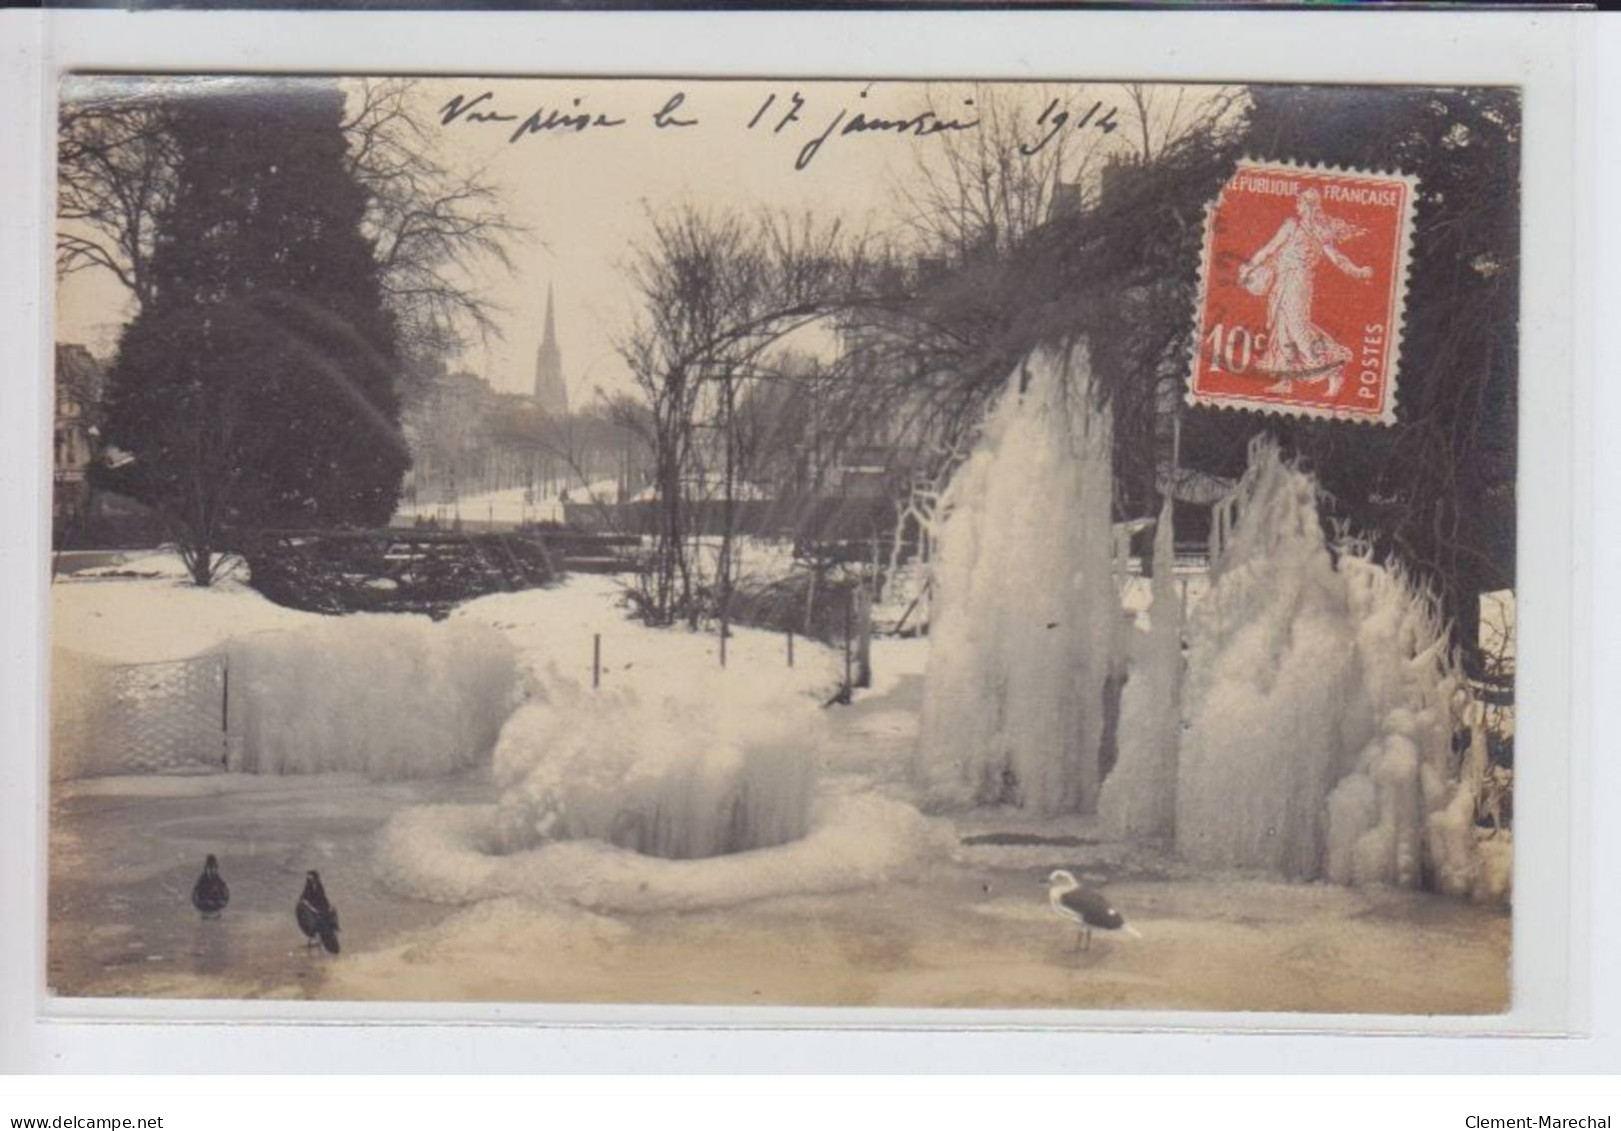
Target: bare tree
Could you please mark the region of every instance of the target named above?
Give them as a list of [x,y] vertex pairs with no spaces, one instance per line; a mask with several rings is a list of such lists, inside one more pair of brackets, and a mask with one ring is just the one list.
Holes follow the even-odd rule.
[[368,191],[367,230],[374,240],[387,302],[399,322],[402,348],[407,354],[432,356],[450,353],[470,335],[485,339],[499,335],[498,308],[472,281],[476,268],[493,262],[511,271],[510,245],[528,236],[527,230],[507,217],[500,194],[484,170],[453,170],[437,150],[436,137],[418,100],[418,80],[403,78],[363,78],[352,93],[344,128],[348,139],[350,172]]
[[58,222],[56,260],[59,277],[88,269],[107,270],[130,292],[138,306],[148,303],[152,294],[150,267],[157,216],[167,208],[175,189],[175,152],[168,102],[124,79],[99,79],[78,98],[64,97],[60,114],[58,136]]
[[1247,102],[1246,87],[1230,85],[1202,86],[1128,83],[1118,85],[1125,97],[1132,126],[1131,139],[1136,145],[1134,160],[1149,163],[1189,138],[1236,125]]
[[[907,222],[925,256],[944,255],[959,259],[974,254],[1006,254],[1046,220],[1063,186],[1089,186],[1099,166],[1108,130],[1081,131],[1069,125],[1069,116],[1103,106],[1103,94],[1088,102],[1089,87],[1031,87],[975,83],[970,90],[980,124],[973,130],[941,134],[937,146],[915,148],[912,168],[895,189],[907,215]],[[929,87],[930,109],[953,96],[946,88]],[[1066,115],[1063,124],[1055,124],[1059,113]]]
[[[718,465],[723,516],[720,552],[716,570],[723,618],[730,576],[734,510],[742,452],[737,406],[744,384],[771,373],[765,362],[770,350],[789,335],[854,302],[866,260],[860,240],[850,238],[837,223],[821,224],[808,217],[741,216],[686,207],[666,216],[650,216],[651,236],[636,252],[628,273],[643,302],[640,320],[619,348],[645,399],[647,439],[652,450],[659,520],[644,616],[661,624],[683,614],[695,625],[701,605],[690,546],[686,502],[694,495],[714,495],[711,467]],[[706,444],[700,431],[707,426],[714,438]]]
[[[373,240],[388,306],[399,324],[402,354],[409,358],[446,354],[469,337],[496,334],[498,310],[473,282],[476,267],[493,260],[510,270],[510,244],[527,233],[504,214],[497,189],[483,171],[456,171],[439,153],[416,94],[417,79],[363,79],[351,93],[343,129],[348,145],[348,171],[368,192],[367,233]],[[209,96],[189,88],[206,80],[158,80],[142,77],[97,77],[66,88],[59,121],[57,269],[60,276],[88,269],[108,270],[130,293],[138,310],[152,301],[150,265],[156,221],[170,205],[174,191],[176,154],[170,123],[176,98]]]

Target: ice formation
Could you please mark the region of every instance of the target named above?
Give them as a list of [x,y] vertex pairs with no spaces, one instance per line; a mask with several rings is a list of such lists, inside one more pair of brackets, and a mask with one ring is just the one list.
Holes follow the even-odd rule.
[[1331,546],[1321,530],[1315,483],[1265,444],[1258,447],[1236,497],[1241,509],[1215,564],[1216,581],[1193,618],[1176,798],[1176,846],[1189,860],[1210,865],[1263,869],[1301,879],[1327,878],[1342,883],[1432,887],[1461,894],[1482,894],[1481,865],[1473,823],[1474,776],[1453,766],[1451,739],[1459,681],[1446,650],[1446,634],[1434,601],[1394,566],[1375,562],[1364,546],[1350,540]]
[[1124,620],[1112,577],[1110,416],[1094,401],[1088,347],[1083,340],[1063,349],[1040,347],[1016,371],[987,421],[978,447],[954,476],[942,505],[947,515],[941,527],[916,773],[933,808],[1010,804],[1043,814],[1091,810],[1097,804],[1106,681],[1116,664]]
[[560,677],[550,680],[542,694],[519,709],[503,730],[495,754],[496,782],[502,789],[498,836],[504,851],[520,851],[553,841],[597,839],[644,854],[674,859],[709,857],[786,843],[804,836],[809,826],[816,750],[823,719],[814,700],[803,696],[760,705],[741,705],[727,693],[730,682],[721,673],[693,674],[684,691],[644,696],[629,688],[590,690]]
[[349,771],[381,780],[437,776],[468,768],[488,756],[518,696],[517,655],[500,633],[486,626],[463,622],[432,623],[423,618],[359,615],[326,620],[304,627],[233,637],[223,645],[229,672],[229,770],[273,774]]
[[109,663],[104,659],[62,647],[52,649],[50,691],[50,775],[53,781],[130,772],[136,769],[121,757],[121,743],[111,724],[112,693]]
[[1099,814],[1112,837],[1171,837],[1175,826],[1181,689],[1183,673],[1181,596],[1174,573],[1174,531],[1171,499],[1166,497],[1156,527],[1153,554],[1152,596],[1147,633],[1132,631],[1131,663],[1121,702],[1118,762],[1103,784],[1099,802]]
[[1319,520],[1314,482],[1303,473],[1287,467],[1270,447],[1241,483],[1245,507],[1228,544],[1213,566],[1218,578],[1192,618],[1185,707],[1187,724],[1180,750],[1176,810],[1176,844],[1183,856],[1203,864],[1259,868],[1299,878],[1320,874],[1325,837],[1324,800],[1340,776],[1340,706],[1355,677],[1354,636],[1342,580],[1337,576]]
[[1452,762],[1453,699],[1459,684],[1447,657],[1447,638],[1438,608],[1407,581],[1399,569],[1374,562],[1360,546],[1342,545],[1337,571],[1344,581],[1361,667],[1345,704],[1344,749],[1355,757],[1329,799],[1327,876],[1335,881],[1420,887],[1424,877],[1429,814],[1442,812],[1457,795],[1465,798],[1469,809],[1469,842],[1456,852],[1437,837],[1430,855],[1442,890],[1457,889],[1448,874],[1458,866],[1473,870],[1473,790],[1458,790]]
[[641,914],[692,911],[731,906],[766,898],[843,892],[917,877],[926,865],[949,855],[954,838],[948,825],[927,818],[905,802],[874,795],[825,796],[814,805],[808,833],[801,839],[744,853],[693,859],[663,859],[594,840],[547,842],[525,850],[501,853],[494,805],[436,805],[405,808],[392,817],[379,836],[376,866],[382,883],[401,895],[440,903],[463,904],[507,896],[559,901],[601,912]]

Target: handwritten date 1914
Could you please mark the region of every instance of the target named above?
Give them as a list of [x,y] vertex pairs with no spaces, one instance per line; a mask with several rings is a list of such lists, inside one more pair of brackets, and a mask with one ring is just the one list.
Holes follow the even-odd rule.
[[[810,166],[831,140],[874,135],[922,139],[976,130],[981,124],[974,97],[966,97],[946,112],[931,108],[879,113],[866,105],[873,84],[867,84],[852,102],[823,105],[803,88],[768,93],[748,117],[738,122],[745,130],[767,136],[799,134],[794,168],[801,172]],[[493,90],[470,96],[459,93],[438,109],[441,126],[500,126],[509,130],[508,143],[541,133],[577,134],[626,126],[632,120],[614,113],[586,108],[582,97],[574,97],[567,106],[538,107],[526,116],[497,107]],[[1108,134],[1116,130],[1116,109],[1098,100],[1078,115],[1056,98],[1051,100],[1036,119],[1037,137],[1018,146],[1020,154],[1031,158],[1049,146],[1061,132],[1095,129]],[[684,110],[686,92],[676,91],[645,119],[660,131],[699,126],[699,117]]]
[[1066,129],[1077,131],[1083,130],[1090,126],[1106,134],[1111,133],[1117,128],[1116,107],[1106,107],[1102,101],[1095,101],[1080,117],[1075,118],[1057,97],[1046,105],[1036,123],[1038,127],[1044,128],[1047,132],[1034,143],[1023,143],[1018,147],[1020,152],[1027,157],[1034,156],[1048,146],[1058,134]]

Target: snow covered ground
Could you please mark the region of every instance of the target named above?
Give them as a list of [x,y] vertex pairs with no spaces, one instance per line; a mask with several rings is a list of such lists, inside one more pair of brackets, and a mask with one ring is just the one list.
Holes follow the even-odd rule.
[[[1411,892],[1280,883],[1192,870],[1152,844],[1106,842],[1095,821],[979,811],[947,820],[918,815],[910,771],[928,642],[879,639],[874,646],[875,686],[848,708],[827,708],[802,742],[815,771],[813,828],[803,841],[710,860],[655,860],[596,842],[571,842],[502,855],[485,839],[506,788],[489,765],[443,777],[381,782],[349,774],[140,776],[59,782],[51,794],[49,986],[67,996],[723,1003],[1484,1013],[1506,1008],[1510,916],[1503,910]],[[780,637],[742,629],[729,641],[724,672],[715,635],[648,630],[626,619],[612,580],[579,576],[560,588],[481,598],[453,616],[499,630],[516,650],[521,671],[544,693],[590,683],[594,637],[601,636],[602,686],[649,700],[705,695],[760,711],[776,700],[814,700],[838,681],[837,657],[801,639],[791,670]],[[58,642],[124,659],[167,658],[210,647],[244,628],[291,628],[310,615],[276,608],[234,584],[205,594],[163,576],[65,580],[52,587]],[[1056,866],[1103,887],[1145,937],[1102,936],[1077,955],[1073,931],[1050,915],[1040,880]],[[292,915],[306,869],[318,868],[343,920],[341,957],[306,952]],[[186,899],[206,852],[218,853],[233,899],[222,920],[201,922]]]
[[[604,912],[578,907],[565,896],[496,897],[461,907],[398,897],[375,878],[375,838],[392,813],[425,802],[475,803],[489,796],[489,778],[475,773],[453,781],[375,784],[356,778],[111,779],[70,784],[53,806],[50,983],[59,995],[89,996],[806,1004],[1481,1013],[1506,1007],[1509,919],[1503,912],[1422,894],[1192,877],[1151,851],[1088,843],[1084,821],[1042,833],[1083,843],[961,847],[909,875],[825,894],[783,894],[695,911]],[[1089,952],[1073,953],[1073,933],[1050,917],[1039,879],[1061,865],[1106,888],[1145,938],[1099,937]],[[292,915],[305,868],[318,866],[342,915],[344,953],[335,959],[305,952]],[[205,852],[221,849],[233,905],[218,922],[201,922],[185,901]],[[868,730],[893,704],[849,711],[852,727]],[[1022,826],[992,818],[963,827],[964,836]]]
[[134,553],[117,563],[55,578],[52,585],[51,633],[53,645],[113,661],[139,663],[185,658],[215,647],[229,636],[320,623],[327,617],[272,604],[230,572],[206,591],[191,584],[177,557],[163,551]]
[[[436,518],[443,522],[458,516],[465,522],[513,525],[530,522],[564,522],[563,500],[559,494],[546,494],[521,487],[514,487],[467,495],[454,504],[419,500],[402,503],[395,515],[395,523],[408,524],[420,519]],[[611,478],[568,490],[569,500],[578,503],[594,502],[611,503],[617,500],[618,484]]]

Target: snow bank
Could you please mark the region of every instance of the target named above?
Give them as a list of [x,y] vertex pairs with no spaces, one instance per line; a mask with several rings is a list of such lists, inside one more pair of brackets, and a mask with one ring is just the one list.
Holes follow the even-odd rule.
[[[124,663],[143,663],[197,656],[235,635],[321,623],[326,617],[275,605],[244,584],[227,578],[205,589],[169,576],[133,578],[98,577],[83,573],[59,578],[51,585],[53,643],[93,656]],[[119,568],[179,569],[178,559],[155,554]]]
[[515,649],[497,632],[484,626],[454,621],[436,624],[417,617],[356,615],[321,620],[298,628],[233,637],[223,647],[230,675],[228,767],[234,771],[266,774],[352,772],[379,779],[439,776],[472,766],[490,752],[519,692]]
[[[531,699],[504,730],[495,760],[497,781],[503,790],[502,833],[505,850],[529,849],[550,840],[594,837],[659,856],[686,858],[750,849],[794,839],[806,831],[825,714],[819,708],[841,681],[837,656],[829,647],[799,640],[794,667],[788,666],[786,642],[780,634],[734,626],[726,642],[726,665],[721,666],[719,635],[680,628],[652,629],[627,616],[622,586],[609,578],[581,575],[554,589],[495,595],[462,606],[448,623],[481,623],[497,629],[518,648]],[[591,688],[594,655],[600,657],[599,687]]]
[[934,580],[935,594],[916,771],[932,805],[944,809],[1008,803],[1045,814],[1092,810],[1098,798],[1105,682],[1120,664],[1124,619],[1112,576],[1110,417],[1092,401],[1089,354],[1084,341],[1066,352],[1039,349],[1016,371],[986,424],[981,442],[947,488]]
[[808,829],[816,750],[824,724],[823,713],[810,698],[790,696],[768,703],[737,702],[723,672],[695,671],[683,691],[645,696],[629,688],[590,690],[556,676],[504,726],[495,755],[496,782],[503,788],[499,824],[502,847],[513,852],[557,840],[598,839],[646,854],[675,859],[706,857],[780,844],[803,836]]
[[515,895],[561,900],[593,911],[617,913],[682,912],[729,906],[772,897],[847,891],[915,877],[925,862],[948,857],[953,839],[948,828],[899,801],[868,795],[825,799],[817,804],[809,834],[802,839],[775,847],[704,859],[674,860],[648,856],[595,840],[556,842],[508,855],[497,855],[502,837],[497,806],[428,806],[405,809],[396,814],[380,833],[376,865],[381,882],[400,895],[443,903],[468,903]]

